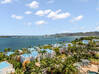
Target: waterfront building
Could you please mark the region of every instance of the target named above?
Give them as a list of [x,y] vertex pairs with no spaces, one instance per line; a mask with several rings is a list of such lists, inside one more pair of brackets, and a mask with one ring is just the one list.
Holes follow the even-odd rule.
[[32,48],[28,48],[28,51],[33,52],[31,51],[36,51],[36,49]]
[[73,46],[73,44],[71,43],[67,43],[66,42],[65,47],[68,47],[68,45]]
[[13,52],[7,52],[5,55],[9,56],[15,53]]
[[41,49],[41,51],[46,51],[42,54],[44,54],[43,57],[46,57],[44,56],[49,57],[51,58],[54,57],[56,53],[55,52],[55,51],[48,49]]
[[31,53],[27,54],[22,54],[20,57],[20,62],[22,63],[28,61],[28,62],[32,61],[37,58],[39,54],[38,55],[38,51],[32,51]]
[[99,39],[93,39],[92,41],[96,43],[96,47],[97,45],[99,49]]
[[99,39],[94,39],[91,41],[99,42]]
[[22,55],[23,51],[19,49],[18,51],[20,55],[21,53]]
[[30,55],[31,55],[32,58],[31,61],[37,58],[39,58],[39,54],[38,51],[32,51]]
[[12,64],[11,64],[6,61],[2,61],[4,62],[0,62],[0,74],[10,74],[15,72],[15,69],[14,69]]
[[22,63],[27,61],[31,62],[30,61],[32,57],[30,54],[22,54],[20,57],[20,62]]
[[83,45],[84,44],[88,44],[89,42],[89,40],[82,40]]

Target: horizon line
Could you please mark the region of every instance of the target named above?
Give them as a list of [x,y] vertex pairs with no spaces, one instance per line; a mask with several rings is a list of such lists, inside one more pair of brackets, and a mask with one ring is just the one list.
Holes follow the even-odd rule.
[[99,31],[89,31],[85,32],[69,32],[57,33],[48,34],[38,35],[23,35],[19,34],[13,35],[0,35],[1,36],[43,36],[50,35],[61,34],[68,33],[66,34],[73,33],[82,33],[95,32],[99,32]]

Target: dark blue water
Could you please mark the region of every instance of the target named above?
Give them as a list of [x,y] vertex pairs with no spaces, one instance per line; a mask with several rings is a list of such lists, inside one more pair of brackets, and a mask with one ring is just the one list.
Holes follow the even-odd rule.
[[11,38],[0,38],[0,51],[4,50],[6,48],[19,49],[24,48],[28,48],[30,46],[35,46],[47,44],[51,44],[64,41],[69,42],[75,39],[76,38],[80,38],[76,36],[75,37],[71,36],[73,37],[65,37],[55,38],[47,37],[49,38],[41,37],[36,37],[28,36],[30,37],[25,37]]

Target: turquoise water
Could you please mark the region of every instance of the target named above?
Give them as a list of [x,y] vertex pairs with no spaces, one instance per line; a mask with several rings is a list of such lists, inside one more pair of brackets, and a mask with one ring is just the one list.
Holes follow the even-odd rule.
[[11,66],[9,64],[5,62],[1,62],[0,65],[0,69],[7,68],[5,67]]
[[98,73],[90,71],[89,70],[88,74],[98,74]]
[[7,38],[0,38],[0,51],[3,51],[5,47],[6,48],[19,49],[24,48],[28,48],[30,46],[35,46],[47,44],[51,44],[64,41],[69,42],[75,39],[76,38],[80,38],[76,36],[74,37],[75,36],[69,37],[62,37],[58,38],[50,37],[47,38],[43,37],[35,37],[31,36],[25,37],[27,36],[23,37],[19,37],[15,38],[17,37]]

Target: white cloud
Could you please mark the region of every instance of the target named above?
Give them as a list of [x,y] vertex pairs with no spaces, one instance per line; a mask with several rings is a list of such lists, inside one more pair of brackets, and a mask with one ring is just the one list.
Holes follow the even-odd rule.
[[23,19],[23,16],[18,16],[14,14],[11,16],[11,17],[15,19],[19,20]]
[[56,19],[62,19],[66,18],[70,16],[70,13],[66,12],[64,13],[60,13],[61,11],[61,9],[58,10],[54,12],[55,11],[52,11],[50,12],[47,17],[55,20]]
[[1,3],[1,4],[5,4],[10,3],[13,1],[11,0],[2,0]]
[[76,17],[75,16],[74,20],[78,21],[82,19],[84,17],[81,15]]
[[36,21],[38,22],[34,23],[38,25],[45,24],[47,23],[43,20],[39,20],[41,21]]
[[31,11],[27,11],[26,10],[25,14],[29,15],[33,13]]
[[83,16],[81,15],[76,17],[75,17],[69,22],[72,22],[79,21],[83,19]]
[[39,16],[43,16],[49,13],[50,11],[51,13],[51,9],[47,9],[49,10],[40,10],[35,13],[35,14]]
[[26,5],[27,6],[34,9],[34,8],[38,8],[39,7],[39,3],[36,1],[32,1],[32,2]]

